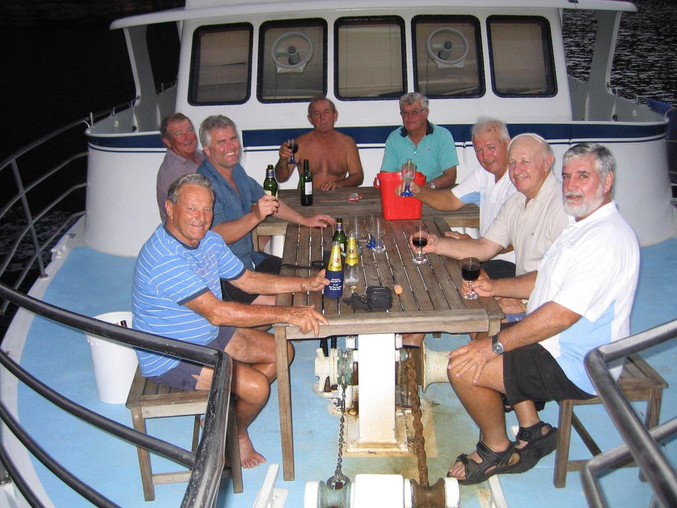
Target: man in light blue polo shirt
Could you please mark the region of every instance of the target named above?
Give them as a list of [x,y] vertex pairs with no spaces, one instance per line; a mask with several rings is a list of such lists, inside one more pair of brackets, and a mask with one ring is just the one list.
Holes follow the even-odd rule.
[[426,186],[432,189],[438,189],[452,187],[456,181],[456,169],[458,162],[453,136],[447,129],[433,124],[428,121],[429,109],[429,102],[426,96],[416,92],[403,95],[400,99],[400,112],[403,122],[403,127],[397,129],[390,134],[386,142],[381,171],[390,172],[399,172],[409,158],[417,166],[417,170],[426,176]]

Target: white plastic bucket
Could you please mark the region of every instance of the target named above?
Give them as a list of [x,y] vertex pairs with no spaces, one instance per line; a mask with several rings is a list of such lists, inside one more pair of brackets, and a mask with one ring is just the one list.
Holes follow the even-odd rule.
[[[138,363],[137,357],[133,348],[120,345],[98,336],[86,334],[90,349],[99,399],[104,403],[117,404],[125,403],[135,374]],[[122,321],[126,321],[127,326],[131,328],[132,324],[132,314],[128,312],[112,312],[96,316],[94,318],[120,326]]]

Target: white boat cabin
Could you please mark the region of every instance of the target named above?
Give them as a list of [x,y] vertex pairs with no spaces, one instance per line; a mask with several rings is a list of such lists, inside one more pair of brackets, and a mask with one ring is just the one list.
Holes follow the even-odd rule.
[[[308,130],[307,105],[312,96],[324,95],[334,100],[340,113],[336,127],[356,139],[365,173],[364,185],[370,185],[380,168],[385,139],[400,123],[398,98],[406,92],[419,91],[430,98],[430,120],[451,130],[459,157],[459,180],[477,166],[469,130],[480,115],[504,119],[512,133],[537,132],[549,140],[558,156],[574,143],[591,140],[608,144],[619,162],[615,197],[644,244],[659,242],[674,233],[665,144],[666,121],[643,105],[610,94],[608,84],[620,14],[637,10],[632,3],[600,0],[481,1],[427,0],[419,3],[370,0],[326,2],[304,1],[187,0],[185,8],[127,18],[113,23],[112,29],[124,29],[137,91],[133,106],[110,116],[89,129],[90,157],[86,239],[95,249],[133,257],[160,221],[155,200],[155,178],[165,152],[158,130],[161,118],[178,110],[190,117],[196,128],[210,114],[225,114],[237,123],[243,147],[242,164],[253,178],[263,181],[266,165],[277,162],[279,144]],[[562,35],[563,9],[587,9],[597,20],[597,33],[589,80],[585,83],[568,77]],[[296,186],[296,176],[283,186]]]

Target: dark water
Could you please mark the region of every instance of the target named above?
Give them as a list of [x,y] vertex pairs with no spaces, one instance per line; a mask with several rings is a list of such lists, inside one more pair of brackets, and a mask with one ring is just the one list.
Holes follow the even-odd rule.
[[[0,95],[3,99],[2,141],[0,145],[0,159],[68,122],[131,100],[135,93],[123,35],[120,31],[110,32],[107,22],[72,22],[23,27],[3,26],[0,32]],[[624,14],[610,84],[626,97],[649,96],[677,105],[677,1],[657,0],[637,1],[639,13]],[[589,13],[565,11],[565,44],[569,73],[585,80],[589,72],[595,20]],[[83,205],[83,193],[59,209],[49,213],[37,232],[43,242],[72,211]],[[0,261],[4,259],[16,234],[25,224],[19,211],[14,211],[0,225]],[[28,181],[49,170],[48,162],[60,148],[56,146],[48,149],[49,155],[37,160],[21,161],[23,169],[30,167]],[[32,253],[31,243],[23,242],[19,255],[9,268],[8,275],[2,281],[10,284]],[[0,174],[0,204],[4,204],[17,189],[6,168]],[[31,205],[39,204],[43,206],[58,192],[51,183],[38,190]],[[83,167],[73,171],[81,178]]]

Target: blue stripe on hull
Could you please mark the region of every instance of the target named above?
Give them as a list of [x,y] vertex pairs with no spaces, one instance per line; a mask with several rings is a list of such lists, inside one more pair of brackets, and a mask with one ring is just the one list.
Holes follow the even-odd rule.
[[[643,138],[659,139],[666,136],[667,124],[662,123],[640,124],[599,124],[582,122],[573,124],[512,124],[508,126],[512,136],[526,132],[538,133],[548,140],[574,140],[589,139],[609,143],[629,142]],[[159,133],[151,135],[131,134],[127,136],[119,136],[111,137],[90,135],[89,142],[94,149],[137,149],[142,150],[165,149]],[[255,151],[260,148],[280,145],[283,140],[298,137],[310,129],[264,129],[262,130],[247,130],[242,133],[244,147],[249,151]],[[383,145],[389,134],[398,126],[368,126],[366,127],[349,127],[336,129],[353,138],[358,145],[370,144]],[[457,144],[471,143],[471,124],[441,124],[450,130]]]

